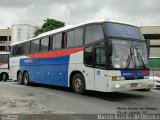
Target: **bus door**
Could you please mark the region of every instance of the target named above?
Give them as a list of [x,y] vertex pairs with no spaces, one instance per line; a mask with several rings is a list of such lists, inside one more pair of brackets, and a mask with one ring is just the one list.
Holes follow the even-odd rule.
[[84,51],[84,61],[85,67],[86,65],[84,72],[85,70],[85,75],[86,89],[90,90],[94,90],[95,86],[94,85],[94,79],[95,81],[94,74],[94,69],[93,62],[94,64],[93,60],[94,62],[93,55],[93,46],[87,46]]
[[107,87],[107,82],[108,84],[107,78],[106,63],[107,59],[106,61],[106,49],[104,45],[104,43],[98,43],[100,44],[96,44],[94,47],[94,64],[95,70],[94,68],[95,73],[94,71],[95,77],[95,90],[100,91],[106,91]]

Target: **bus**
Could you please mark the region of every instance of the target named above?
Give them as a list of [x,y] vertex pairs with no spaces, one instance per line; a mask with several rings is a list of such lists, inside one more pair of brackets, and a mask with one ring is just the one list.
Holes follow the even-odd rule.
[[142,34],[141,33],[140,28],[135,26],[121,23],[112,22],[104,20],[96,20],[72,26],[68,26],[40,34],[40,35],[34,38],[20,42],[15,43],[11,45],[10,70],[11,78],[16,80],[17,78],[19,84],[31,85],[29,83],[36,83],[67,87],[71,87],[74,92],[78,94],[82,94],[85,90],[89,90],[105,92],[110,92],[130,90],[139,89],[150,89],[152,86],[152,82],[149,78],[148,57],[146,42]]
[[9,78],[9,73],[8,75],[9,71],[9,54],[11,53],[7,52],[0,52],[0,81],[7,81]]

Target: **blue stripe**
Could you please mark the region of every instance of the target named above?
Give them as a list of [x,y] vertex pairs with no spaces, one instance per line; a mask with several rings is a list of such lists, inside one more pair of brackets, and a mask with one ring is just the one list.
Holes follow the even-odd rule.
[[149,74],[147,74],[143,73],[138,70],[121,70],[121,76],[122,76],[129,80],[129,79],[133,79],[138,78],[136,79],[143,78],[145,77],[143,76],[149,76]]
[[67,56],[63,56],[63,57],[54,58],[38,59],[34,59],[34,62],[32,62],[32,58],[28,58],[22,59],[20,61],[20,67],[22,71],[27,70],[29,73],[29,75],[31,82],[46,84],[52,85],[63,86],[68,86],[68,74],[69,58],[71,57]]

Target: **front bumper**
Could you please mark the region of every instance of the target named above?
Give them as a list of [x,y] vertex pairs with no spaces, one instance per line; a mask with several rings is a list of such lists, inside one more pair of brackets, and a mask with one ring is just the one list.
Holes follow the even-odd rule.
[[[131,80],[117,81],[111,81],[109,85],[108,86],[108,92],[125,91],[128,90],[145,89],[149,89],[152,88],[153,84],[153,81],[152,81],[148,79],[145,79],[141,80],[143,79],[139,79],[137,80]],[[134,87],[133,84],[136,84]]]

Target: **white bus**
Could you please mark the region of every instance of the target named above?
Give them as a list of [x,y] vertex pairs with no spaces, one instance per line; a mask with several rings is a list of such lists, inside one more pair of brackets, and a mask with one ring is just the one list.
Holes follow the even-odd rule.
[[121,91],[125,90],[142,89],[150,89],[152,86],[152,82],[149,78],[148,57],[147,51],[146,42],[139,28],[135,26],[120,23],[110,22],[103,20],[98,21],[93,21],[73,26],[68,26],[58,29],[44,33],[35,38],[12,44],[11,47],[10,70],[12,80],[13,79],[18,79],[19,84],[23,84],[28,85],[33,82],[34,83],[38,83],[45,84],[68,87],[71,87],[75,93],[82,94],[85,90],[89,90],[107,92]]
[[0,52],[0,81],[7,81],[9,78],[9,73],[8,75],[9,69],[9,52]]

